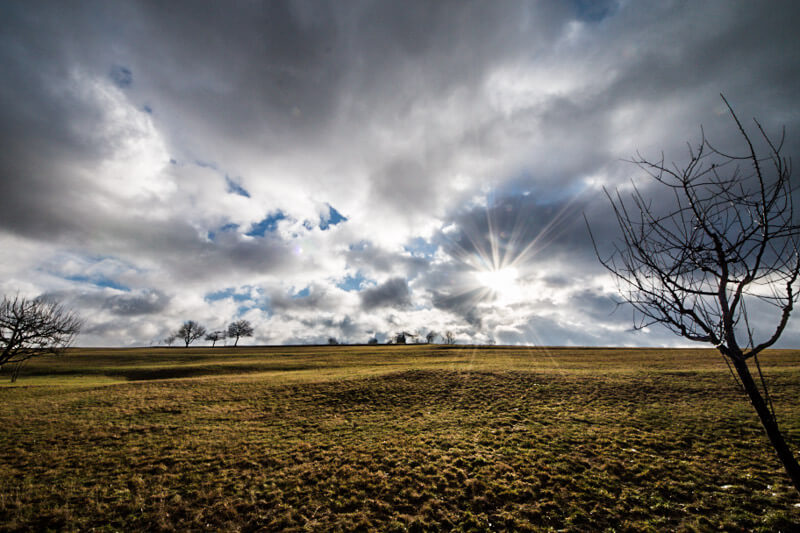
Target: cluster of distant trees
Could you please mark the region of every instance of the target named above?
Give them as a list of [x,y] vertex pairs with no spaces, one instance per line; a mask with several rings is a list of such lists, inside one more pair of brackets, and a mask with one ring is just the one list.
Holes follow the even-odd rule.
[[[234,339],[234,348],[238,345],[239,339],[243,337],[253,337],[254,329],[248,320],[239,320],[230,323],[226,329],[209,331],[206,327],[193,320],[187,320],[177,329],[162,340],[168,346],[172,346],[176,341],[181,340],[187,348],[193,342],[200,339],[212,342],[214,348],[217,342],[226,339]],[[411,333],[402,331],[389,338],[386,344],[434,344],[437,338],[441,339],[441,344],[452,345],[456,343],[456,336],[452,331],[448,330],[441,334],[435,331],[430,331],[425,335]],[[340,345],[339,340],[331,335],[328,339],[328,345]],[[377,337],[373,337],[368,340],[368,344],[373,345],[379,344]]]
[[254,333],[254,329],[248,320],[240,320],[231,322],[225,330],[220,330],[208,331],[204,326],[193,320],[188,320],[182,324],[179,328],[164,339],[165,344],[171,346],[175,341],[179,339],[183,341],[187,347],[196,340],[203,338],[208,341],[212,341],[212,347],[215,347],[216,342],[228,338],[235,339],[234,343],[234,347],[238,346],[239,339],[243,337],[252,337]]
[[[455,335],[452,331],[448,330],[444,334],[440,334],[434,331],[430,331],[424,336],[403,331],[399,332],[393,337],[388,340],[387,344],[407,344],[412,343],[419,344],[423,343],[422,339],[424,338],[427,344],[432,344],[436,342],[436,338],[440,337],[443,344],[451,345],[456,343],[456,339]],[[376,336],[369,339],[368,344],[373,345],[380,344]],[[329,341],[329,344],[338,344],[333,336]]]

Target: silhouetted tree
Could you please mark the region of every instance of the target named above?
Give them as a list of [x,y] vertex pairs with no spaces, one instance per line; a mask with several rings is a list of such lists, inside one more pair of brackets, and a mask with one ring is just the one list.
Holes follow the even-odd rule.
[[[790,161],[781,154],[785,132],[777,142],[768,136],[759,122],[754,121],[759,134],[755,139],[746,131],[731,107],[723,97],[745,146],[743,154],[733,155],[717,150],[704,136],[685,166],[665,165],[664,160],[650,161],[638,155],[634,161],[662,186],[675,203],[672,209],[664,212],[634,188],[630,206],[618,193],[613,197],[607,192],[623,237],[611,256],[599,261],[617,278],[621,295],[637,312],[635,328],[658,324],[689,340],[710,343],[721,353],[735,379],[749,398],[776,452],[796,488],[800,492],[800,466],[786,443],[777,423],[774,409],[757,356],[776,342],[783,332],[798,296],[796,284],[800,270],[800,228],[794,220]],[[776,309],[775,326],[760,339],[752,326],[750,313],[756,303]],[[753,363],[759,379],[757,384],[748,361]],[[759,320],[763,321],[765,310],[758,309]]]
[[378,343],[378,339],[375,337],[373,337],[368,340],[368,344],[371,345],[377,345]]
[[81,327],[81,321],[75,313],[67,310],[57,302],[43,298],[31,299],[17,296],[11,299],[4,296],[0,308],[0,368],[8,364],[16,365],[11,376],[11,382],[16,381],[23,363],[31,358],[44,355],[59,355],[71,344]]
[[448,330],[449,331],[446,331],[443,337],[444,343],[448,345],[452,345],[455,344],[455,335],[452,331]]
[[416,334],[410,333],[406,331],[403,331],[398,333],[395,337],[395,344],[406,344],[410,340],[416,341],[418,336]]
[[337,345],[339,344],[338,340],[334,337],[329,337],[328,340],[328,344],[331,345]]
[[175,333],[176,337],[181,339],[185,342],[185,346],[188,347],[190,343],[202,337],[206,334],[206,329],[198,323],[192,320],[190,320],[185,322]]
[[248,320],[237,320],[228,325],[227,336],[230,338],[235,338],[234,348],[238,346],[238,340],[242,337],[252,337],[254,333],[254,330],[251,324]]
[[177,333],[173,333],[169,335],[164,339],[164,343],[170,348],[177,338]]
[[438,335],[435,331],[430,331],[426,336],[427,343],[429,344],[433,343]]
[[212,341],[212,348],[215,347],[216,342],[225,338],[225,332],[221,331],[214,331],[209,333],[205,336],[205,340]]

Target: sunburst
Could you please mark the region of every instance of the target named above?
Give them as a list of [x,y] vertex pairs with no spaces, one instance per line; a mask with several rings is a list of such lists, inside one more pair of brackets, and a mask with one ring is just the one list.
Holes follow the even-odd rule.
[[508,299],[518,291],[518,270],[514,267],[498,268],[500,269],[478,271],[474,272],[474,275],[480,285],[488,289],[500,298],[504,300]]
[[[577,217],[576,207],[581,194],[574,196],[557,210],[545,224],[541,226],[541,219],[534,221],[535,212],[527,210],[512,212],[510,208],[501,212],[498,206],[486,209],[486,226],[462,226],[459,241],[450,241],[450,255],[461,263],[463,275],[451,287],[450,296],[461,298],[463,307],[505,306],[523,300],[529,292],[532,280],[534,258],[539,255],[565,232]],[[539,232],[532,232],[531,227],[540,226]]]

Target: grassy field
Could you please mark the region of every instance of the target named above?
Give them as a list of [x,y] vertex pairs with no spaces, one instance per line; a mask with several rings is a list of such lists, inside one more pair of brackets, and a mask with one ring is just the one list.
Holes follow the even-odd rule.
[[[0,382],[0,530],[64,530],[489,531],[667,531],[800,531],[800,497],[790,486],[746,398],[740,393],[720,356],[704,350],[463,347],[427,346],[304,347],[155,349],[75,349],[63,358],[31,361],[15,384]],[[800,449],[800,351],[772,351],[762,358],[782,425],[793,449]]]

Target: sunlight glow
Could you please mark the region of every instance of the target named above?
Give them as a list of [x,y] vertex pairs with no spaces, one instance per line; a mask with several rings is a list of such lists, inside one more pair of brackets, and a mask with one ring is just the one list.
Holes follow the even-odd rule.
[[499,269],[475,272],[475,276],[480,284],[495,293],[501,296],[508,296],[514,293],[517,288],[517,283],[518,273],[517,268],[509,267]]

